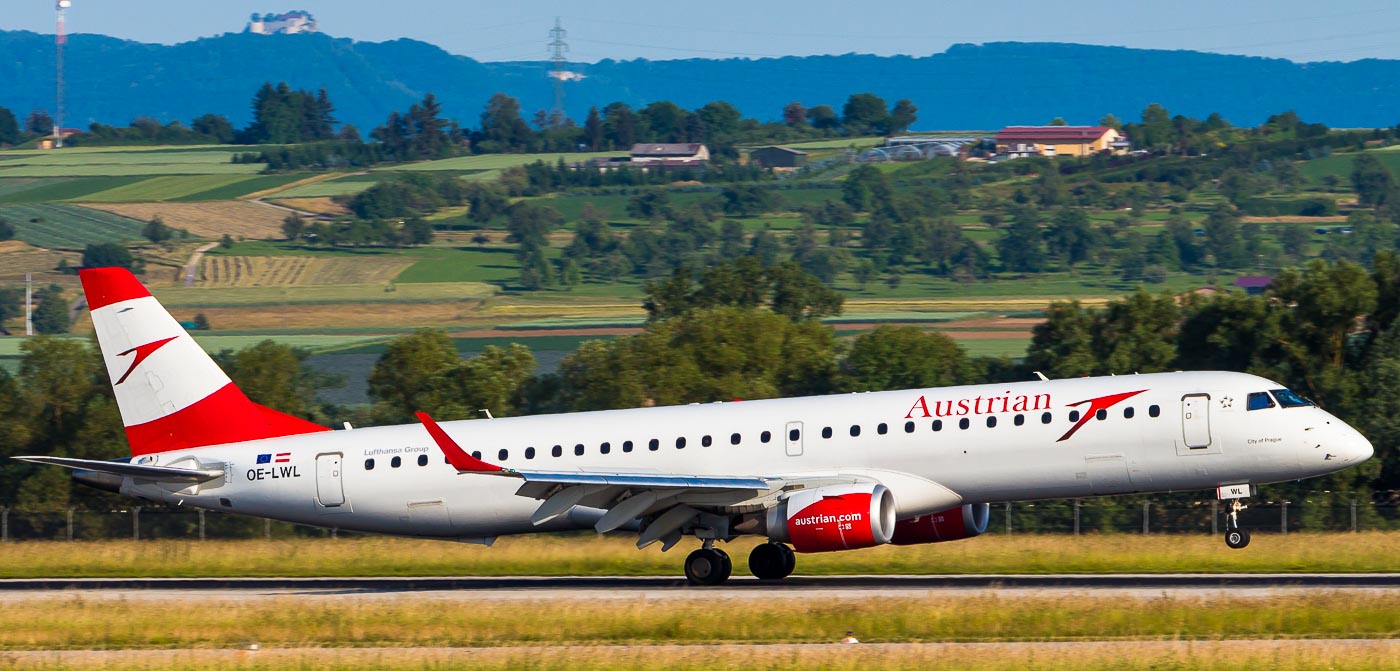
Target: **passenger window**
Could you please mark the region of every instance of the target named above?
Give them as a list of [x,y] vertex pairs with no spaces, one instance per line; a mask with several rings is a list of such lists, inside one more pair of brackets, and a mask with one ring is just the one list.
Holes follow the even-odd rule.
[[1106,409],[1099,409],[1095,414],[1097,420],[1101,421],[1106,420],[1107,413]]
[[881,423],[877,425],[877,432],[879,435],[883,435],[887,434],[888,430],[888,425],[885,423]]
[[1080,412],[1076,410],[1074,411],[1070,411],[1068,418],[1070,422],[1077,422],[1080,417]]
[[372,458],[367,458],[364,463],[365,470],[373,470],[376,461]]
[[1124,409],[1123,415],[1125,419],[1131,419],[1135,416],[1135,411],[1133,407],[1128,407]]
[[712,442],[712,438],[708,435],[703,435],[701,443],[703,447],[707,447],[711,446]]
[[585,452],[585,448],[583,444],[576,444],[575,449],[574,447],[574,452],[576,456],[582,456]]
[[423,454],[418,456],[417,462],[420,467],[424,467],[427,466],[429,460],[426,454]]
[[1017,426],[1022,426],[1025,421],[1025,416],[1022,414],[1017,414],[1014,418],[1014,424]]
[[1053,418],[1052,413],[1048,412],[1044,412],[1041,417],[1042,424],[1050,424]]
[[525,451],[525,457],[528,461],[528,459],[534,459],[536,451],[534,447],[527,447]]
[[396,456],[391,459],[391,468],[399,468],[402,463],[402,459],[398,456]]
[[1314,404],[1288,389],[1278,389],[1271,391],[1281,407],[1285,408],[1309,406]]
[[480,460],[482,457],[482,453],[479,451],[473,451],[472,454],[473,458]]
[[800,431],[797,429],[790,429],[788,436],[789,441],[795,442],[800,439]]
[[970,421],[966,418],[962,418],[959,422],[959,428],[966,431],[970,426]]
[[648,447],[649,451],[657,451],[659,448],[659,440],[654,438],[649,440]]
[[1160,407],[1157,405],[1151,405],[1148,410],[1149,412],[1149,416],[1153,418],[1159,417],[1160,413]]
[[986,422],[986,426],[989,428],[995,428],[997,424],[997,420],[996,416],[988,416]]
[[630,441],[624,441],[623,446],[623,453],[630,453],[633,449],[633,442],[629,440]]
[[609,442],[604,442],[600,444],[599,450],[601,454],[609,454],[611,447]]
[[556,445],[552,447],[551,453],[553,457],[557,458],[562,456],[562,446]]
[[932,424],[932,430],[936,432],[941,431],[943,427],[943,423],[942,420],[934,420]]
[[859,425],[852,425],[850,429],[850,437],[859,437],[861,430]]
[[824,427],[821,432],[822,438],[826,439],[830,439],[832,435],[832,431],[831,427]]
[[741,442],[741,435],[738,433],[732,433],[730,439],[731,445],[739,445]]
[[498,460],[502,461],[506,461],[508,458],[508,449],[500,449],[498,453]]
[[915,422],[911,421],[907,421],[904,427],[905,433],[913,433],[916,427]]
[[763,431],[760,435],[761,442],[765,444],[770,442],[771,438],[771,432],[767,431]]
[[682,437],[678,437],[675,442],[676,449],[683,449],[687,443],[686,438]]

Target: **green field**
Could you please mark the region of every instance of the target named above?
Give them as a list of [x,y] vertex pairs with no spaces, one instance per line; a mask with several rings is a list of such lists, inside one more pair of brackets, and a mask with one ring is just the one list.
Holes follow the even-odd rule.
[[153,293],[168,307],[200,308],[205,307],[239,307],[267,305],[391,303],[435,302],[484,298],[496,293],[496,287],[486,284],[463,282],[459,283],[420,283],[389,286],[374,284],[262,287],[163,288],[153,289]]
[[230,162],[233,155],[254,148],[170,147],[105,147],[101,148],[71,148],[62,150],[17,152],[7,154],[8,161],[0,162],[0,177],[61,177],[151,175],[216,175],[253,174],[262,171],[262,164],[234,164]]
[[127,176],[123,177],[94,177],[63,179],[0,179],[0,184],[23,183],[24,187],[8,189],[8,192],[0,192],[0,203],[43,203],[65,201],[82,198],[88,195],[137,183],[147,178],[139,176]]
[[445,283],[468,282],[512,283],[518,279],[519,269],[514,249],[490,248],[479,249],[461,248],[428,247],[412,250],[412,256],[422,259],[400,273],[395,282],[407,284],[420,283]]
[[354,180],[347,178],[324,180],[297,186],[275,193],[275,198],[292,198],[325,197],[356,194],[371,187],[381,179],[386,179],[386,175],[378,174],[376,180]]
[[[1342,153],[1305,161],[1299,164],[1299,168],[1303,175],[1315,184],[1319,184],[1324,176],[1332,175],[1340,178],[1344,184],[1349,184],[1349,178],[1357,153]],[[1380,150],[1370,150],[1367,152],[1376,157],[1380,163],[1394,173],[1400,173],[1400,152]]]
[[113,214],[71,205],[52,204],[48,205],[0,205],[0,218],[10,222],[16,229],[16,238],[35,246],[53,248],[81,248],[88,244],[108,242],[123,242],[139,240],[145,223]]

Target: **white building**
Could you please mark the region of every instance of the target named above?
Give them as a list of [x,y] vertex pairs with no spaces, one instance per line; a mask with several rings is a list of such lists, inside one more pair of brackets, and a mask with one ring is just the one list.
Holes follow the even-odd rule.
[[299,9],[281,14],[252,14],[246,32],[257,34],[282,34],[311,33],[318,32],[316,19],[308,12]]

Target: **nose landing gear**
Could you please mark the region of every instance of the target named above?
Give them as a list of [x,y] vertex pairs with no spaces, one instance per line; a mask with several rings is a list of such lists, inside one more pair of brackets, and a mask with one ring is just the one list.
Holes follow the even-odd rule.
[[1226,516],[1226,524],[1225,541],[1228,547],[1235,549],[1242,549],[1250,543],[1251,537],[1249,531],[1239,527],[1238,518],[1238,512],[1247,507],[1237,498],[1230,500],[1230,509]]

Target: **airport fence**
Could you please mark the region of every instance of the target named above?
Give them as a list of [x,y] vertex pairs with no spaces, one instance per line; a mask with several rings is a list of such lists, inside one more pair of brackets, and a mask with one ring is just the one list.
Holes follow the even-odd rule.
[[[334,537],[348,532],[217,512],[165,506],[141,506],[109,511],[68,510],[39,511],[0,507],[0,542],[33,540],[274,539]],[[1086,534],[1222,534],[1228,503],[1213,500],[1193,502],[1140,500],[1133,502],[1111,499],[1085,499],[994,504],[987,533]],[[1307,531],[1351,531],[1400,530],[1400,496],[1381,496],[1380,500],[1335,502],[1283,501],[1247,502],[1248,508],[1240,513],[1241,526],[1257,533],[1293,533]]]

